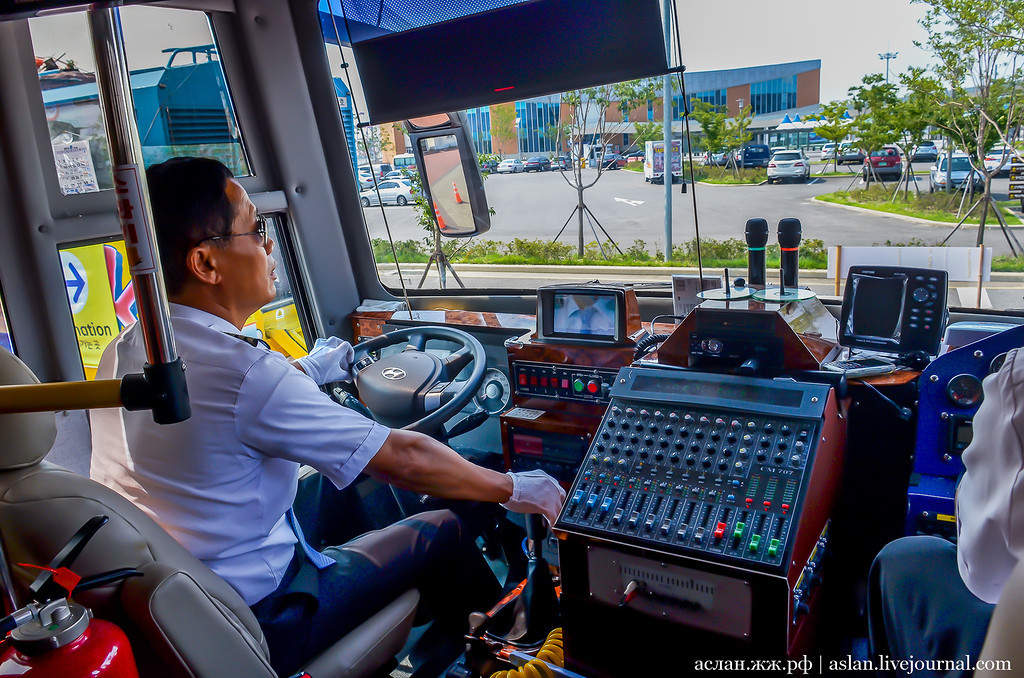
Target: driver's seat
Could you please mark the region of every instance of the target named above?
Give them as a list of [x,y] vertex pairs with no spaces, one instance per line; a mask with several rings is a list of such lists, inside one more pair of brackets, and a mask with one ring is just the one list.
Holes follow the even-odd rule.
[[[75,599],[93,610],[96,616],[115,622],[128,634],[141,676],[186,676],[202,678],[274,678],[265,641],[256,619],[236,591],[183,548],[138,508],[109,488],[43,460],[53,444],[57,430],[53,413],[0,414],[0,526],[10,563],[47,564],[74,533],[92,516],[104,514],[111,520],[95,534],[71,568],[84,577],[120,568],[135,568],[144,575],[75,595]],[[394,658],[409,636],[420,594],[410,589],[320,655],[304,669],[314,678],[358,678],[375,675]],[[0,385],[39,383],[30,370],[16,357],[0,347]],[[19,605],[28,602],[27,585],[39,572],[15,566],[13,574]]]

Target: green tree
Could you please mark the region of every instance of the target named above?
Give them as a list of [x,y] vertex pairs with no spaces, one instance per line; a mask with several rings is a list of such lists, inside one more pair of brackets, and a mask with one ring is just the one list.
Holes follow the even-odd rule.
[[[985,172],[983,164],[984,154],[996,139],[1008,140],[1021,121],[1020,82],[1021,75],[1019,61],[1024,52],[1024,26],[1020,22],[1024,9],[1020,0],[927,0],[928,10],[921,22],[928,35],[925,45],[937,59],[934,82],[920,81],[922,91],[931,95],[936,105],[936,124],[945,129],[972,157],[972,164],[985,175],[985,188],[979,204],[983,203],[977,239],[978,246],[983,244],[988,206],[996,207],[991,195],[991,178],[995,172]],[[995,215],[1002,221],[998,208]]]
[[736,152],[749,142],[754,137],[748,130],[752,121],[753,111],[752,105],[740,109],[739,114],[734,118],[726,122],[725,127],[723,144],[729,155],[728,163],[732,165],[734,178],[739,176],[739,169],[736,163]]
[[[641,79],[562,93],[562,102],[568,105],[569,115],[566,124],[567,134],[573,153],[574,159],[583,160],[587,154],[583,152],[586,147],[605,149],[613,137],[621,133],[631,123],[630,117],[639,107],[646,111],[647,103],[655,99],[660,80],[652,79]],[[566,182],[577,191],[578,201],[576,209],[578,220],[578,256],[584,256],[584,212],[589,211],[584,200],[584,191],[593,186],[600,180],[604,170],[603,164],[598,160],[595,174],[584,175],[584,162],[574,162],[573,172],[561,172]],[[609,114],[614,105],[619,113],[618,120],[613,119]]]
[[642,150],[647,141],[656,141],[662,139],[663,135],[663,123],[659,121],[639,122],[634,122],[635,135],[632,144],[636,146]]
[[[883,74],[867,74],[862,79],[862,84],[850,88],[849,92],[853,106],[860,112],[852,124],[853,132],[859,137],[861,146],[869,158],[872,152],[877,151],[887,144],[893,144],[900,138],[902,121],[898,107],[897,84],[885,82]],[[872,163],[865,161],[863,172],[864,179],[868,188],[872,179],[877,178]]]
[[723,106],[718,106],[699,100],[693,100],[690,115],[701,127],[703,134],[703,142],[706,152],[710,154],[719,153],[725,149],[727,141],[727,112]]
[[507,145],[511,146],[517,135],[517,115],[514,104],[501,104],[503,105],[492,106],[490,110],[491,132],[492,140],[497,142],[497,153],[503,157]]
[[[900,146],[904,156],[907,160],[901,180],[904,186],[904,198],[906,199],[910,184],[913,180],[913,169],[910,161],[915,148],[920,146],[932,124],[932,99],[921,89],[915,86],[924,76],[924,69],[911,67],[906,73],[900,75],[900,83],[908,92],[897,104],[898,117],[901,121],[902,131]],[[913,181],[915,190],[920,193],[917,183]]]
[[[808,116],[808,120],[816,120],[820,122],[815,128],[815,133],[820,137],[836,145],[831,160],[834,170],[838,172],[838,151],[840,143],[848,137],[853,129],[852,120],[846,115],[848,107],[845,101],[834,100],[822,105],[820,114]],[[823,175],[827,170],[829,162],[827,160],[821,172]]]

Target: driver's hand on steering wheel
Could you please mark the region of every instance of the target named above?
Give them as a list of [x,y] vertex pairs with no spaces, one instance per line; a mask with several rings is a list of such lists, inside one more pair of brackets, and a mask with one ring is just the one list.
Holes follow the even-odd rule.
[[308,375],[319,385],[343,381],[351,379],[350,367],[354,356],[354,349],[350,343],[334,336],[326,338],[318,338],[307,356],[300,357],[295,361],[302,369]]
[[547,519],[549,524],[553,525],[561,508],[566,496],[566,492],[556,480],[542,470],[534,470],[523,472],[508,472],[507,475],[512,479],[513,485],[512,497],[500,505],[513,512],[522,513],[542,513]]

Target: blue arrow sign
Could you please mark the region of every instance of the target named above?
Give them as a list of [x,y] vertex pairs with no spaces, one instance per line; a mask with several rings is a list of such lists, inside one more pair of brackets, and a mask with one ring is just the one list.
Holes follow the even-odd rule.
[[70,291],[73,291],[72,302],[77,304],[82,293],[86,286],[86,281],[79,272],[76,267],[72,262],[68,262],[67,267],[73,278],[69,280],[65,278],[66,285]]

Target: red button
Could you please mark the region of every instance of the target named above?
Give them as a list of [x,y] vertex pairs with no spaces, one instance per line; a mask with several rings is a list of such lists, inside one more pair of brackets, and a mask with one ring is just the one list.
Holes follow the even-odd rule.
[[752,504],[754,500],[752,500],[754,499],[749,497],[745,500],[748,505]]
[[538,385],[538,378],[535,376],[531,376],[530,379],[530,385],[534,386]]
[[527,385],[527,376],[524,374],[520,374],[518,378],[519,382],[520,385],[523,386]]
[[569,389],[570,385],[569,384],[569,380],[564,378],[563,378],[561,382],[561,388],[564,389]]
[[784,510],[788,510],[790,507],[790,505],[785,503],[781,505],[781,508]]
[[540,378],[540,385],[544,387],[547,387],[548,383],[548,379],[545,375]]
[[590,381],[587,386],[587,391],[593,394],[598,392],[598,383],[595,381]]
[[719,522],[716,527],[714,534],[714,538],[720,539],[724,536],[724,532],[726,527],[726,524],[722,522]]

